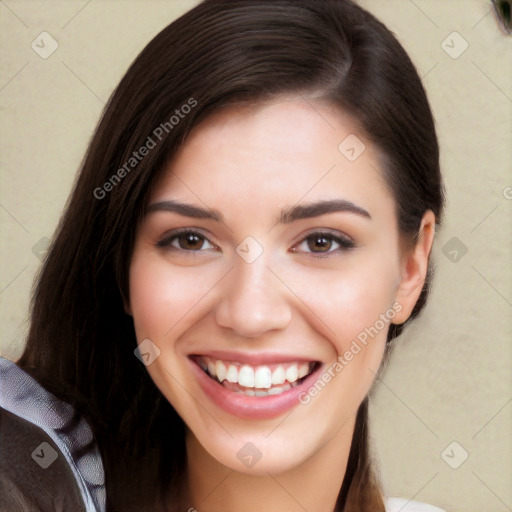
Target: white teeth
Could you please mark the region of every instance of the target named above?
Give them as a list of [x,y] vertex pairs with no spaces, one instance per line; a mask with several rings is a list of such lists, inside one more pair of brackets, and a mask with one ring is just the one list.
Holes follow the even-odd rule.
[[298,378],[298,368],[296,364],[295,364],[287,368],[287,369],[285,373],[286,376],[286,380],[291,383],[295,382]]
[[284,368],[280,366],[272,372],[272,374],[271,381],[272,385],[279,385],[284,383],[286,379]]
[[238,372],[237,368],[233,365],[230,365],[227,371],[226,378],[227,381],[233,383],[237,383],[238,381]]
[[[273,395],[278,394],[290,388],[290,384],[298,385],[297,381],[307,376],[311,370],[311,363],[288,363],[275,366],[273,372],[268,365],[261,365],[256,368],[247,364],[242,365],[235,362],[231,363],[209,358],[204,358],[200,363],[201,367],[220,382],[226,381],[233,384],[237,384],[244,388],[254,388],[258,390],[270,390],[269,394]],[[268,393],[265,391],[257,391],[256,395],[250,394],[251,390],[243,390],[242,392],[249,391],[249,396],[265,396],[260,393]]]
[[245,365],[240,368],[238,375],[238,384],[245,387],[251,387],[251,388],[255,386],[255,373],[252,367],[248,366],[249,365]]
[[215,365],[215,372],[212,376],[216,376],[219,381],[220,382],[221,382],[225,379],[226,375],[226,367],[223,362],[218,360]]
[[245,390],[244,393],[246,396],[254,397],[255,395],[255,391],[250,389],[247,390]]
[[254,380],[254,387],[259,388],[270,388],[272,384],[271,381],[271,371],[269,367],[265,366],[261,366],[256,369]]
[[[289,384],[285,384],[285,385],[281,387],[277,387],[277,386],[269,389],[268,391],[264,391],[260,390],[255,391],[253,395],[248,395],[249,396],[268,396],[277,395],[289,390],[292,386]],[[247,395],[247,391],[246,394]]]
[[308,363],[304,363],[298,366],[298,378],[300,379],[304,377],[309,374],[310,366]]

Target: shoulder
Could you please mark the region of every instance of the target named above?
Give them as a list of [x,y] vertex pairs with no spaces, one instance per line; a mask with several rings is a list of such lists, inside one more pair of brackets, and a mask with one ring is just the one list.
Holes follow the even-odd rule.
[[435,506],[427,504],[400,498],[390,497],[385,500],[386,512],[446,512],[445,510]]
[[90,428],[86,422],[78,416],[70,405],[57,399],[14,363],[0,357],[0,452],[0,486],[8,492],[1,492],[0,509],[13,511],[50,510],[70,510],[96,512],[104,511],[105,493],[101,459]]
[[81,512],[85,510],[81,502],[80,493],[71,470],[59,448],[47,434],[38,427],[1,407],[0,408],[0,448],[2,455],[0,462],[0,486],[5,490],[0,497],[0,509],[13,511],[62,510],[71,509]]

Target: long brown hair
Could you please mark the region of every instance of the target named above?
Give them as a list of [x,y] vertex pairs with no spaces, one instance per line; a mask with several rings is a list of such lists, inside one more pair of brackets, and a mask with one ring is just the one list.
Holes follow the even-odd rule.
[[[18,363],[57,396],[74,404],[90,423],[97,438],[105,467],[108,511],[178,510],[180,490],[185,487],[186,461],[183,421],[155,386],[144,366],[133,355],[136,343],[132,318],[125,313],[123,302],[129,291],[128,272],[137,225],[143,214],[148,191],[193,127],[217,109],[236,103],[261,102],[282,94],[316,95],[357,119],[364,133],[385,154],[384,176],[396,200],[399,227],[403,237],[413,240],[424,212],[431,209],[439,220],[444,202],[434,121],[422,83],[407,54],[389,30],[373,16],[349,0],[206,0],[164,29],[140,53],[112,95],[91,142],[72,193],[39,276],[32,301],[31,322],[26,349]],[[373,512],[385,510],[368,452],[366,399],[359,408],[346,474],[339,495],[336,511]],[[411,317],[418,315],[426,300],[428,281]],[[392,326],[387,341],[399,334],[403,326]]]

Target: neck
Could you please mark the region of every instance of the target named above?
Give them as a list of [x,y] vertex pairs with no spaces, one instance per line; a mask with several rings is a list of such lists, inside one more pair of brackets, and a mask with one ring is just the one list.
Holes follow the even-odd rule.
[[256,476],[237,472],[223,465],[207,453],[192,433],[188,432],[186,440],[187,452],[189,501],[195,509],[201,512],[259,512],[263,511],[274,512],[285,510],[289,512],[320,512],[333,511],[341,488],[346,469],[355,423],[355,419],[345,425],[310,457],[299,465],[281,473],[275,474],[268,473]]

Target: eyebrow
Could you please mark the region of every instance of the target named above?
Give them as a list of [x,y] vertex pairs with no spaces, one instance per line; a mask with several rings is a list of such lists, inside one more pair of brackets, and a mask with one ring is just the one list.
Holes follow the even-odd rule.
[[222,215],[217,211],[212,209],[195,206],[175,201],[168,200],[155,203],[149,206],[146,211],[147,214],[160,211],[173,212],[188,217],[200,219],[209,219],[221,222],[222,220]]
[[[355,214],[366,218],[371,219],[371,215],[363,208],[349,201],[341,199],[334,200],[323,200],[303,205],[298,205],[282,210],[277,223],[290,223],[298,220],[317,217],[322,215],[341,212]],[[200,219],[208,219],[220,222],[223,222],[223,217],[221,213],[216,210],[192,205],[170,200],[166,200],[151,204],[146,211],[147,214],[155,212],[164,211],[176,213],[188,217]]]
[[297,205],[283,210],[279,219],[278,222],[283,223],[289,223],[297,220],[311,218],[331,213],[344,212],[358,215],[366,218],[371,219],[371,215],[363,208],[349,201],[341,199],[334,200],[325,200],[303,205]]

